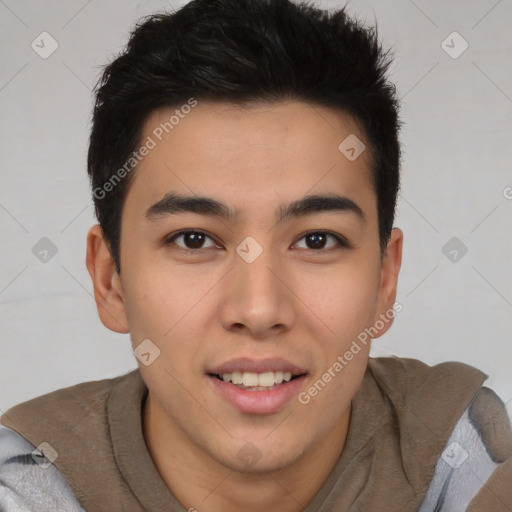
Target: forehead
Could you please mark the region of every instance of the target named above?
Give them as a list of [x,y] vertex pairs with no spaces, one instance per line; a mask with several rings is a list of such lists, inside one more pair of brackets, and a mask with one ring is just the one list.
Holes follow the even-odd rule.
[[291,199],[311,193],[332,192],[376,202],[371,178],[369,150],[365,149],[356,159],[347,158],[345,140],[359,152],[363,146],[368,147],[362,130],[351,116],[341,111],[294,101],[246,106],[217,102],[199,101],[193,108],[174,107],[154,111],[145,122],[140,140],[140,144],[146,144],[152,148],[138,164],[128,196],[147,206],[171,191],[230,198],[235,212],[251,204],[263,208],[271,197],[289,195]]

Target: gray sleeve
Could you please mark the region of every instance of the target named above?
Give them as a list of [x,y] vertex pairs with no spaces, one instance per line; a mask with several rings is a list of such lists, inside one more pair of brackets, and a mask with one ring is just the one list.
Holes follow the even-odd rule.
[[15,431],[0,425],[0,512],[85,512],[66,480],[57,468],[38,450]]
[[[471,501],[507,455],[512,442],[512,433],[508,416],[502,413],[505,409],[503,403],[493,391],[487,388],[482,389],[458,421],[437,463],[433,479],[418,512],[465,512]],[[499,432],[499,436],[489,434]]]

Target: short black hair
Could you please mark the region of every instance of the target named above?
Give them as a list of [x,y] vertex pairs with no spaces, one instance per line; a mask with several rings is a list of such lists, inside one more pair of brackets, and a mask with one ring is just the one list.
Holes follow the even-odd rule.
[[399,107],[395,87],[386,77],[391,59],[378,40],[376,27],[368,27],[348,15],[344,7],[334,11],[319,9],[309,2],[295,3],[289,0],[193,0],[176,11],[155,13],[138,21],[131,33],[127,46],[103,71],[95,88],[95,100],[88,154],[88,172],[93,193],[96,214],[118,272],[121,273],[120,250],[121,216],[123,203],[136,168],[136,161],[132,157],[140,141],[144,124],[149,115],[159,108],[178,106],[199,100],[227,101],[239,104],[299,100],[315,105],[340,109],[352,115],[362,128],[370,146],[372,179],[377,198],[381,259],[385,251],[393,226],[397,196],[400,185]]

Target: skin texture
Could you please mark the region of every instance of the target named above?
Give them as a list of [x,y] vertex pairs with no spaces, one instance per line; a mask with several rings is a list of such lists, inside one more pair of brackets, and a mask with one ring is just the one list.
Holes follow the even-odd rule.
[[[349,134],[354,134],[369,147],[361,130],[348,114],[295,101],[245,106],[202,101],[140,162],[123,206],[121,240],[121,277],[117,273],[99,226],[93,226],[88,234],[87,265],[93,281],[99,315],[104,325],[115,332],[130,333],[133,349],[149,337],[162,353],[149,367],[139,363],[140,372],[150,391],[142,413],[146,444],[164,481],[183,506],[201,511],[269,510],[302,511],[326,480],[343,450],[350,421],[350,404],[364,377],[370,348],[368,344],[305,406],[294,397],[275,413],[258,415],[239,412],[214,389],[205,370],[236,357],[264,358],[280,356],[308,370],[301,392],[307,390],[349,347],[364,329],[371,326],[394,305],[402,251],[403,232],[395,227],[382,262],[379,251],[377,198],[369,178],[369,150],[351,162],[337,148]],[[188,212],[169,215],[152,222],[144,216],[147,209],[169,192],[213,197],[237,211],[232,221]],[[315,213],[275,224],[275,208],[310,194],[342,194],[357,203],[367,219],[363,222],[353,213],[336,211]],[[187,249],[184,236],[165,246],[171,235],[183,229],[200,229],[208,234],[202,250]],[[347,238],[351,248],[341,247],[329,236],[323,249],[307,243],[304,233],[312,230],[333,232]],[[235,252],[238,245],[249,235],[264,249],[261,255],[250,265]],[[141,141],[173,113],[173,109],[156,111],[147,119]],[[236,454],[250,442],[262,457],[249,469]],[[390,320],[376,336],[382,335],[392,324]]]

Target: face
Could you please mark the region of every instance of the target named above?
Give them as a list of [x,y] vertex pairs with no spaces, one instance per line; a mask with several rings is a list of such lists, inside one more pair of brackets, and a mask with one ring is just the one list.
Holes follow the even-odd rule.
[[[162,424],[196,451],[234,470],[266,471],[279,469],[301,459],[345,419],[351,400],[362,382],[371,343],[354,343],[365,329],[372,326],[394,303],[401,247],[399,230],[394,230],[392,254],[380,261],[377,200],[370,178],[368,150],[351,160],[337,148],[351,133],[367,145],[363,132],[349,115],[296,101],[243,108],[229,104],[200,102],[159,140],[154,131],[173,114],[171,109],[154,112],[145,125],[142,141],[150,137],[157,143],[139,163],[123,207],[121,238],[121,277],[113,275],[113,290],[118,290],[119,302],[115,307],[112,298],[104,300],[102,319],[107,326],[120,332],[130,332],[134,350],[146,339],[149,365],[138,362],[156,416]],[[249,469],[244,455],[254,456],[259,460]],[[377,335],[382,334],[392,322],[387,322]],[[112,325],[114,315],[120,323]]]

